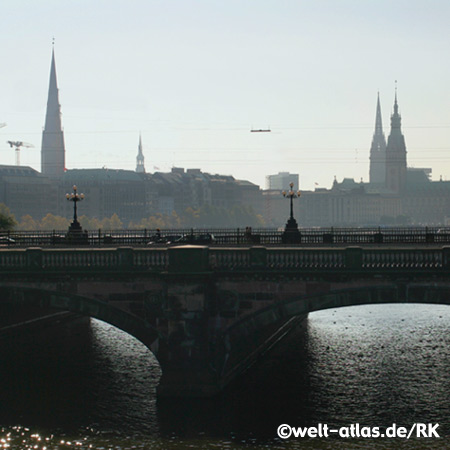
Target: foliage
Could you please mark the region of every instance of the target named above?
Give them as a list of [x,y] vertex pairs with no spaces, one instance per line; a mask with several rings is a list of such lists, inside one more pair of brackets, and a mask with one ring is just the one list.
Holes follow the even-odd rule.
[[7,206],[3,204],[0,204],[0,230],[12,230],[17,224],[16,220],[13,214],[12,214]]
[[115,213],[110,217],[112,218],[106,218],[102,219],[100,228],[104,230],[118,230],[123,228],[123,223],[120,219],[116,213]]
[[[154,229],[158,228],[162,229],[177,228],[242,228],[249,226],[256,228],[264,226],[264,221],[261,216],[254,213],[251,207],[237,206],[230,209],[208,205],[196,209],[189,207],[181,215],[174,211],[169,215],[158,213],[142,219],[138,222],[131,222],[127,225],[129,229]],[[64,230],[68,228],[71,222],[68,219],[48,213],[41,221],[33,219],[30,215],[23,216],[18,227],[21,230]],[[109,218],[90,218],[83,215],[78,219],[83,229],[88,230],[115,230],[124,229],[124,224],[116,213]]]
[[64,230],[68,228],[70,224],[69,220],[65,218],[60,216],[56,216],[52,214],[48,213],[40,222],[39,229],[48,231],[53,230]]
[[31,215],[24,215],[26,216],[22,216],[21,221],[18,226],[19,229],[25,231],[31,231],[38,230],[39,226],[37,222],[33,219]]

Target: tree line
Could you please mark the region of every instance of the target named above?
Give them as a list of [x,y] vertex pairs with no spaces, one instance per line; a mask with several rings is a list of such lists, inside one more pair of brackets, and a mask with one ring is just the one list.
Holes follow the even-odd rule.
[[[225,208],[206,205],[196,209],[189,207],[179,215],[175,210],[170,214],[164,214],[158,213],[142,219],[140,221],[124,223],[117,214],[100,219],[83,216],[77,218],[84,230],[94,230],[145,229],[194,228],[233,228],[249,226],[254,227],[263,227],[265,223],[261,215],[256,215],[251,207],[241,206],[235,206],[231,208]],[[0,230],[11,230],[30,231],[39,230],[46,231],[67,229],[71,223],[69,219],[48,213],[40,219],[34,218],[30,215],[26,215],[17,220],[6,205],[0,203]]]

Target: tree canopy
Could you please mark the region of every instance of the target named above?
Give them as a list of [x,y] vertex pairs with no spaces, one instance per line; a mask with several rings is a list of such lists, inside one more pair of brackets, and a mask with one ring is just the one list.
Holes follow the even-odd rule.
[[12,230],[17,224],[16,220],[13,214],[12,214],[7,206],[3,204],[0,204],[0,230],[6,231],[8,230]]

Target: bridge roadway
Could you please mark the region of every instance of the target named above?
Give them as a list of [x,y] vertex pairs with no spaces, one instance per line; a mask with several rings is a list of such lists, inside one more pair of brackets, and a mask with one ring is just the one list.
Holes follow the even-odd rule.
[[359,247],[267,247],[261,246],[230,248],[185,245],[165,248],[36,248],[0,250],[0,303],[33,308],[50,308],[94,317],[114,325],[139,339],[152,350],[160,363],[163,373],[158,390],[160,396],[208,396],[216,393],[251,364],[311,311],[353,305],[394,302],[409,302],[450,304],[450,247],[434,245]]

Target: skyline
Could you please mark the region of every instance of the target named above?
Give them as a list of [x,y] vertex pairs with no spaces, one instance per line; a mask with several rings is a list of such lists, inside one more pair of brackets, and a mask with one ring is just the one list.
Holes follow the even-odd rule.
[[[55,39],[56,67],[66,147],[66,165],[68,169],[85,167],[135,170],[139,139],[141,133],[147,172],[170,171],[170,167],[199,168],[206,172],[224,174],[251,181],[264,188],[266,175],[287,171],[300,174],[300,190],[331,186],[334,177],[369,180],[369,152],[375,125],[377,92],[380,96],[384,134],[388,137],[396,81],[409,167],[432,167],[434,180],[450,178],[450,160],[446,155],[450,149],[449,84],[450,67],[443,57],[450,41],[446,28],[450,6],[442,2],[378,2],[375,6],[346,0],[335,6],[331,1],[305,2],[282,2],[283,9],[273,1],[261,1],[257,7],[232,1],[225,5],[215,2],[172,2],[178,6],[138,0],[130,6],[121,1],[71,4],[45,1],[29,5],[22,1],[6,1],[4,12],[21,19],[7,22],[3,31],[9,42],[2,50],[4,60],[10,63],[9,69],[0,75],[3,93],[0,121],[9,124],[0,130],[0,164],[14,164],[14,152],[5,141],[18,140],[32,143],[36,148],[21,150],[21,162],[40,171],[40,146],[47,98],[53,35]],[[272,133],[250,133],[251,128],[268,128]]]

